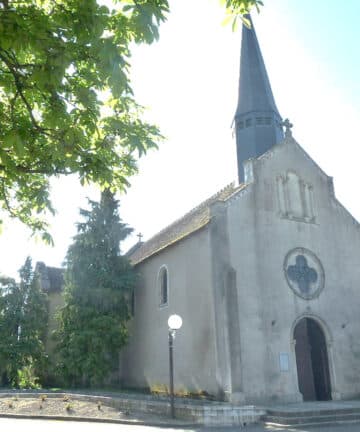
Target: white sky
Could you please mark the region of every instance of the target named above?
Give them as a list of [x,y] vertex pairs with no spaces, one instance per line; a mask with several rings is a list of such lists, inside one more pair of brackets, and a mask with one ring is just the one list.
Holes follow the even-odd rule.
[[[148,238],[236,178],[236,162],[235,143],[230,125],[236,108],[240,45],[240,30],[236,33],[221,25],[225,14],[216,0],[172,0],[169,21],[161,28],[159,44],[134,48],[132,77],[137,101],[147,107],[147,119],[159,125],[166,138],[158,151],[153,151],[140,161],[140,174],[132,179],[132,187],[121,200],[120,215],[124,221]],[[358,197],[359,170],[358,166],[360,135],[358,126],[360,110],[360,67],[357,42],[342,49],[349,36],[331,23],[339,2],[327,0],[328,10],[313,8],[311,19],[305,20],[307,10],[315,2],[288,0],[265,0],[266,6],[259,16],[254,16],[255,26],[280,114],[294,124],[293,133],[296,139],[327,174],[334,177],[337,198],[360,220],[360,201]],[[56,244],[53,249],[29,238],[29,234],[19,223],[9,222],[0,238],[0,273],[14,276],[29,254],[35,262],[41,260],[52,266],[60,266],[75,230],[74,223],[79,220],[78,209],[87,205],[84,197],[92,191],[83,192],[71,179],[62,179],[53,184],[53,199],[58,212],[52,231]],[[349,1],[349,16],[359,16],[359,4]],[[134,236],[123,247],[124,251],[138,239]]]

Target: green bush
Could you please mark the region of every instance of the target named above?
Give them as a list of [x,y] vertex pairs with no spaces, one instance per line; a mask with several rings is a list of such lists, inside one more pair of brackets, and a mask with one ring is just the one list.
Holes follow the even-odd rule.
[[20,389],[37,389],[41,388],[40,384],[38,382],[38,377],[36,377],[32,360],[30,360],[29,364],[23,367],[17,371],[18,377],[18,385]]

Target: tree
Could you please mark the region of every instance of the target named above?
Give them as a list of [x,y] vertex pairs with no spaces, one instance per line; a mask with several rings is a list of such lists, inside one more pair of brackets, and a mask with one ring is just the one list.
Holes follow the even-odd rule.
[[16,387],[20,384],[19,379],[23,369],[34,367],[34,373],[39,372],[44,363],[45,359],[44,341],[47,321],[47,298],[40,288],[32,268],[31,258],[28,257],[19,272],[20,276],[20,283],[16,283],[14,279],[4,278],[0,279],[0,357],[1,373],[7,382]]
[[251,9],[255,8],[259,13],[260,9],[260,6],[263,6],[263,0],[221,0],[221,3],[225,6],[226,10],[227,16],[226,22],[232,21],[232,26],[235,30],[237,24],[240,19],[245,25],[250,26],[250,20],[245,16],[250,13]]
[[88,200],[92,210],[80,210],[81,215],[85,218],[84,222],[78,224],[78,232],[68,250],[66,261],[65,284],[65,305],[61,311],[58,338],[58,350],[61,360],[60,369],[67,383],[74,385],[89,385],[100,384],[116,367],[119,351],[128,340],[127,322],[130,317],[129,303],[136,278],[135,273],[126,257],[120,255],[120,243],[133,230],[120,221],[117,208],[118,203],[110,191],[106,190],[102,194],[100,203]]
[[[151,43],[158,38],[158,25],[166,19],[169,9],[168,0],[113,0],[113,11],[93,0],[0,0],[0,205],[8,214],[21,220],[35,231],[41,232],[45,240],[52,241],[46,230],[46,214],[54,212],[49,195],[49,177],[76,174],[82,183],[94,183],[103,188],[109,187],[121,190],[129,185],[128,178],[137,171],[136,162],[137,158],[156,146],[160,136],[159,129],[141,120],[141,108],[135,101],[129,79],[130,43]],[[225,6],[231,15],[245,14],[253,6],[262,3],[258,0],[225,0]]]
[[134,100],[129,80],[129,44],[134,41],[150,43],[158,37],[157,26],[165,17],[168,7],[166,0],[120,1],[116,10],[111,11],[105,6],[100,6],[96,0],[26,0],[20,1],[0,0],[0,124],[0,203],[12,216],[17,217],[35,230],[43,230],[47,227],[41,214],[53,211],[49,197],[49,187],[48,180],[50,176],[77,174],[82,183],[92,182],[104,187],[123,189],[128,185],[128,177],[136,171],[136,158],[155,146],[160,135],[157,128],[141,121],[141,109]]

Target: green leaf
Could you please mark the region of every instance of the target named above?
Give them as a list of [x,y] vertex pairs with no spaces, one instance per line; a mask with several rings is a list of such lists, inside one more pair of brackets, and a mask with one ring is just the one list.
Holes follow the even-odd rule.
[[7,149],[13,149],[15,153],[19,156],[24,156],[25,152],[24,146],[20,135],[18,131],[16,130],[11,130],[11,131],[7,133],[4,137],[4,148]]
[[50,246],[54,246],[54,242],[52,237],[48,232],[44,232],[42,235],[42,239],[44,242],[46,244]]

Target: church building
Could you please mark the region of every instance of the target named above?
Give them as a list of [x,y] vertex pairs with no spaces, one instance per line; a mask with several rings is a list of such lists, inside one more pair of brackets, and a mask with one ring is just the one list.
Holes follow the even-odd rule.
[[205,392],[218,398],[236,403],[254,403],[270,401],[289,402],[315,400],[335,400],[360,396],[360,225],[335,197],[332,180],[292,137],[290,121],[282,119],[276,105],[254,28],[242,27],[239,95],[235,118],[238,173],[238,183],[227,186],[145,242],[139,241],[129,255],[141,278],[134,294],[134,315],[130,323],[130,341],[120,356],[120,380],[126,387],[155,388],[168,385],[168,317],[175,313],[183,318],[183,326],[177,332],[175,342],[175,391]]

